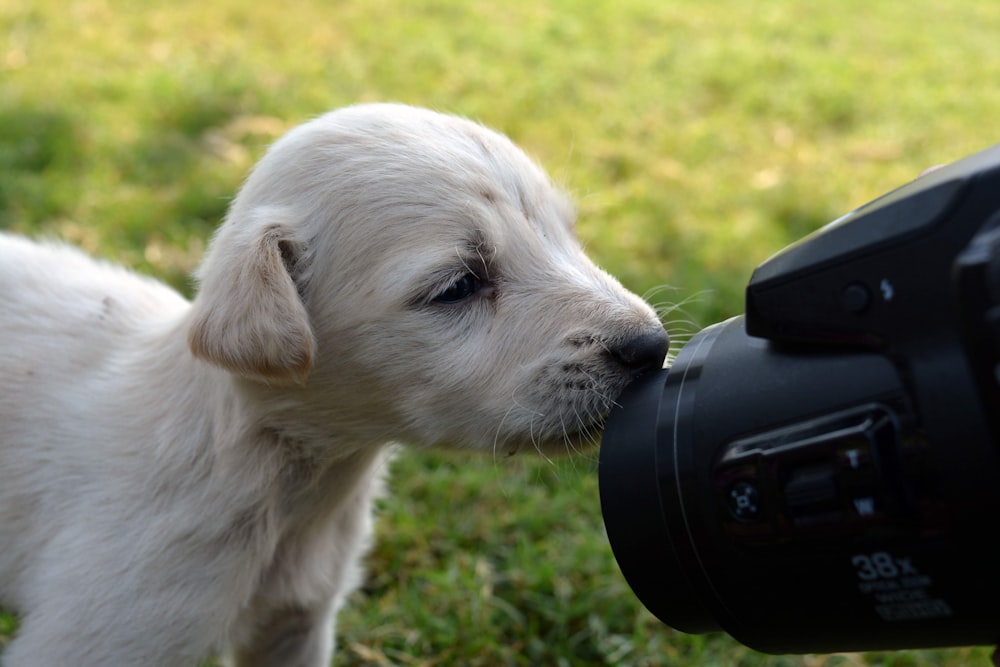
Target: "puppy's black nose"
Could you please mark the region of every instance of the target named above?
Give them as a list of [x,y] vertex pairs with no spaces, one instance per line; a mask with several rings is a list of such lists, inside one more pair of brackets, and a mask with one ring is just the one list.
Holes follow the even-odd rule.
[[626,368],[630,370],[636,375],[662,368],[669,346],[669,337],[662,327],[637,334],[624,340],[616,346],[610,349],[611,355]]

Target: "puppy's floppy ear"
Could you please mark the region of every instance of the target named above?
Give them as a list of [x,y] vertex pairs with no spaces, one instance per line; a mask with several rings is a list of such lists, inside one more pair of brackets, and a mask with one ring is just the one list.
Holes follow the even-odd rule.
[[249,220],[228,220],[220,229],[199,272],[200,288],[192,308],[192,316],[188,334],[188,343],[194,355],[244,377],[274,384],[303,384],[311,368],[315,349],[315,340],[295,277],[299,277],[305,262],[303,245],[294,238],[288,211],[275,207],[260,207],[252,212]]

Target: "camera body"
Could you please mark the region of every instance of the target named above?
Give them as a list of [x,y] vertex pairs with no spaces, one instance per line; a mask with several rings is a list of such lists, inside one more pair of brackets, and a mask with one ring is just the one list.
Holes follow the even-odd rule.
[[723,630],[753,649],[774,653],[833,652],[997,643],[1000,634],[1000,456],[1000,145],[931,172],[839,219],[759,265],[746,288],[746,314],[704,329],[684,345],[670,369],[643,376],[626,389],[608,420],[601,448],[599,470],[602,509],[612,549],[627,581],[644,605],[668,626],[690,633]]

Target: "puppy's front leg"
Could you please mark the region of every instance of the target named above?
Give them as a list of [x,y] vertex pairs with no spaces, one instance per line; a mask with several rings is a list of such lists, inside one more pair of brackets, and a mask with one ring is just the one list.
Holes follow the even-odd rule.
[[330,664],[334,643],[334,616],[331,605],[322,609],[309,609],[302,607],[289,607],[274,609],[258,614],[253,621],[253,628],[242,645],[234,648],[232,666],[237,667],[326,667]]

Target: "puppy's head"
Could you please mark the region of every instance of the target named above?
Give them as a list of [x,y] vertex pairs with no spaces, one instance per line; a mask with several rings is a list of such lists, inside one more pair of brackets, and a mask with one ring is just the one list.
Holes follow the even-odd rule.
[[511,451],[526,446],[562,448],[592,438],[617,394],[634,375],[662,366],[668,339],[653,310],[586,258],[574,234],[572,208],[544,173],[505,137],[466,120],[400,105],[362,105],[333,112],[293,130],[273,146],[249,177],[215,237],[200,272],[201,287],[193,309],[189,340],[194,354],[247,379],[264,383],[304,408],[297,415],[313,431],[339,431],[360,438],[404,440],[416,444],[463,446]]

